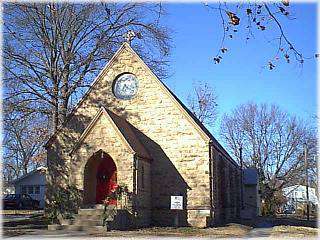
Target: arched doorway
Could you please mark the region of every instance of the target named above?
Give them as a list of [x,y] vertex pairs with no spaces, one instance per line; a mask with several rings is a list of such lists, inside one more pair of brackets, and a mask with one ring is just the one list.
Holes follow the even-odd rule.
[[[111,191],[115,189],[117,181],[117,173],[116,166],[112,158],[107,154],[100,150],[89,159],[85,167],[84,174],[84,201],[83,199],[84,204],[101,204],[106,197],[111,193]],[[110,203],[111,205],[116,203],[115,201]]]

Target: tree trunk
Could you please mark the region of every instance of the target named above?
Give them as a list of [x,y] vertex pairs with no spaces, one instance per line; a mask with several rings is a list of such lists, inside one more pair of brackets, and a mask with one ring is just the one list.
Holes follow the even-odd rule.
[[61,110],[60,119],[60,123],[64,123],[66,119],[68,107],[69,93],[69,64],[66,64],[65,69],[63,73],[62,80],[63,85],[61,91]]
[[64,100],[63,98],[61,107],[60,122],[63,123],[64,123],[66,119],[67,114],[68,102],[68,98],[65,99]]
[[54,88],[54,95],[53,104],[54,102],[52,117],[53,115],[53,131],[56,131],[58,129],[59,123],[59,103],[58,88],[57,83],[55,83]]

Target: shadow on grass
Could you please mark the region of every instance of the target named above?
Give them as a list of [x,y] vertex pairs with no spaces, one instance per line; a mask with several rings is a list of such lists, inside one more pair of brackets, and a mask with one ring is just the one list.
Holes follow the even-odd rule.
[[[31,216],[27,218],[20,219],[16,218],[12,218],[12,220],[7,221],[3,223],[3,235],[7,237],[12,237],[26,234],[32,232],[33,230],[46,229],[48,225],[49,221],[42,215],[37,215]],[[19,217],[19,215],[16,216]]]
[[257,217],[256,219],[252,220],[245,221],[245,220],[241,221],[241,225],[242,224],[256,228],[271,228],[275,226],[282,226],[280,225],[289,226],[297,226],[306,227],[317,228],[317,219],[310,219],[309,221],[305,219],[298,218],[294,216],[277,216],[273,217],[269,216],[264,216],[262,217]]

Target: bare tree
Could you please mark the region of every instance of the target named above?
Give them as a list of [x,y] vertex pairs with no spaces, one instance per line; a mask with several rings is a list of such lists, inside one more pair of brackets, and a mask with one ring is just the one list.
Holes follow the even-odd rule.
[[266,200],[272,201],[275,192],[285,186],[299,182],[302,177],[304,168],[303,153],[303,145],[305,141],[310,141],[312,134],[309,130],[308,125],[294,116],[290,115],[274,105],[248,103],[238,107],[229,115],[225,115],[222,120],[221,129],[221,137],[238,161],[240,160],[239,149],[242,147],[245,167],[253,167],[257,169],[259,173],[259,181],[264,190],[263,195]]
[[45,153],[43,145],[46,140],[48,136],[48,127],[46,126],[46,122],[41,119],[32,117],[26,117],[22,119],[15,119],[13,115],[11,118],[5,118],[4,131],[4,144],[3,161],[4,171],[3,171],[5,180],[9,181],[29,172],[31,170],[41,165],[45,165]]
[[208,83],[200,81],[193,83],[193,89],[192,93],[189,94],[187,98],[188,106],[192,113],[198,118],[200,122],[209,126],[214,124],[217,114],[217,97],[214,90]]
[[250,1],[244,2],[240,2],[236,4],[218,1],[220,2],[213,4],[205,3],[205,6],[211,11],[213,11],[220,16],[222,27],[222,36],[220,48],[214,58],[214,63],[220,63],[224,54],[229,50],[227,49],[228,41],[230,41],[240,32],[244,33],[246,42],[252,41],[259,32],[269,32],[270,39],[267,39],[267,44],[274,46],[275,52],[273,56],[270,56],[269,60],[265,67],[271,70],[275,68],[277,63],[278,63],[282,60],[288,63],[292,62],[296,62],[301,65],[308,59],[319,57],[319,53],[312,56],[306,56],[297,48],[292,40],[285,31],[285,25],[294,24],[295,19],[289,0],[281,0],[283,1],[268,2]]
[[[318,158],[319,156],[318,149],[317,128],[315,127],[316,128],[311,128],[310,127],[309,132],[306,136],[306,141],[305,141],[307,148],[307,168],[308,174],[309,186],[315,188],[317,196],[318,196],[319,192],[318,185]],[[305,172],[303,172],[303,176],[305,179]],[[305,184],[305,181],[303,181],[303,184]]]
[[164,13],[161,4],[120,3],[80,4],[48,2],[50,3],[8,3],[4,5],[4,74],[5,100],[4,104],[10,106],[13,110],[23,115],[35,113],[42,113],[52,122],[51,126],[54,131],[64,121],[69,110],[108,60],[123,41],[123,35],[129,30],[136,32],[140,40],[132,43],[132,45],[159,76],[166,76],[166,61],[170,48],[170,39],[167,29],[160,24],[160,19]]

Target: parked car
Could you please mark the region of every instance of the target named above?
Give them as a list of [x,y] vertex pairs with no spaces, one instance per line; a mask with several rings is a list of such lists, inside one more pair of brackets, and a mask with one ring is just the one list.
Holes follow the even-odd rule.
[[285,214],[293,214],[294,213],[292,209],[286,209],[282,212]]
[[287,206],[285,206],[282,213],[285,214],[294,214],[295,212],[295,208],[291,205]]
[[32,199],[32,197],[26,194],[9,194],[4,197],[3,202],[4,209],[38,209],[39,207],[39,201],[34,199]]

